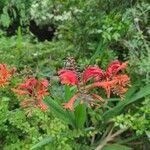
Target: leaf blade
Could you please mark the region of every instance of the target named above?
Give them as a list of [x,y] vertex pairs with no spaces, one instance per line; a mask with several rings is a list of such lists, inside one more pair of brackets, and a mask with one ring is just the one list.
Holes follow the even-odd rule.
[[126,100],[122,101],[119,103],[118,104],[118,105],[104,113],[103,118],[104,118],[104,122],[105,121],[113,117],[114,116],[118,115],[124,108],[125,107],[130,104],[137,101],[142,98],[150,94],[150,85],[147,85],[144,87],[139,91],[137,93],[133,95],[133,93],[128,95],[131,95],[129,96],[128,97]]

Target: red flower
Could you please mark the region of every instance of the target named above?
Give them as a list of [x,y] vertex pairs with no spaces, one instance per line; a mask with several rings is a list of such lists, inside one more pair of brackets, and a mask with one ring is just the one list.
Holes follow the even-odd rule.
[[127,68],[127,66],[128,62],[125,62],[121,64],[118,60],[116,60],[112,62],[108,67],[105,73],[106,77],[109,78],[113,76],[113,75],[118,73],[119,71]]
[[85,86],[87,82],[91,77],[95,77],[95,80],[98,80],[102,78],[103,77],[103,73],[101,69],[97,67],[90,67],[86,69],[83,73],[83,85]]
[[30,95],[30,93],[28,91],[20,90],[13,88],[11,88],[11,90],[19,95],[24,95],[25,94]]
[[22,106],[25,107],[33,107],[31,106],[39,107],[43,110],[47,110],[48,109],[47,105],[46,107],[42,101],[43,97],[49,94],[47,87],[48,87],[48,80],[45,80],[45,79],[41,82],[36,79],[32,78],[30,79],[28,79],[25,83],[21,84],[18,88],[20,89],[16,89],[12,88],[11,90],[19,95],[25,95],[29,97],[27,98],[22,102]]
[[[106,92],[107,98],[110,98],[111,92],[123,98],[123,95],[126,91],[127,93],[128,88],[124,88],[129,84],[130,79],[126,74],[120,75],[120,71],[126,69],[127,67],[128,62],[121,63],[117,60],[111,63],[106,70],[106,72],[102,72],[102,71],[100,68],[96,67],[90,67],[85,70],[82,74],[82,84],[80,83],[79,82],[77,73],[74,71],[63,69],[58,72],[60,79],[62,84],[77,85],[78,89],[77,93],[64,105],[64,108],[67,109],[74,110],[73,104],[79,96],[82,102],[86,102],[90,104],[93,104],[93,99],[97,99],[101,101],[101,102],[105,102],[103,98],[100,96],[89,92],[94,88],[101,88],[105,90]],[[92,78],[95,78],[94,83],[92,83],[89,85],[87,85],[88,80]]]
[[125,74],[123,75],[118,75],[114,76],[112,80],[115,81],[115,82],[116,83],[111,86],[113,94],[115,94],[121,97],[122,100],[124,97],[124,96],[122,95],[128,91],[128,87],[127,89],[126,86],[129,86],[130,82],[130,78]]
[[97,67],[90,67],[88,68],[83,72],[82,77],[82,85],[84,86],[81,86],[80,82],[79,84],[78,76],[76,72],[69,70],[63,69],[58,72],[60,79],[60,80],[62,84],[77,85],[78,89],[78,91],[69,101],[69,102],[64,105],[64,108],[67,109],[74,110],[74,109],[73,105],[75,101],[78,97],[82,98],[82,101],[89,103],[93,103],[93,99],[97,99],[101,101],[105,101],[98,95],[89,93],[89,92],[90,91],[86,90],[86,87],[87,81],[93,77],[96,80],[98,80],[102,78],[103,77],[103,73],[101,69]]
[[78,77],[76,73],[76,72],[64,69],[63,69],[58,72],[61,82],[61,84],[76,85],[78,86],[79,82],[78,81]]
[[65,110],[66,109],[69,109],[73,111],[74,109],[73,105],[75,101],[80,95],[80,93],[78,93],[74,95],[69,101],[69,102],[64,105]]
[[14,74],[16,70],[15,66],[14,68],[13,66],[12,70],[9,70],[7,66],[7,64],[0,64],[0,86],[2,86],[2,87],[7,84],[9,84],[9,80]]
[[113,80],[117,83],[123,86],[129,85],[130,81],[130,78],[125,74],[121,75],[118,75],[114,76],[112,80]]
[[105,73],[106,76],[105,77],[103,81],[96,82],[90,85],[88,89],[90,90],[94,88],[99,87],[105,89],[107,96],[107,98],[110,98],[111,90],[112,92],[112,93],[117,95],[121,97],[122,98],[123,98],[123,94],[127,92],[128,88],[124,88],[129,85],[130,81],[130,79],[126,74],[120,75],[116,74],[121,70],[126,69],[127,65],[127,62],[120,64],[119,61],[115,61],[110,65]]

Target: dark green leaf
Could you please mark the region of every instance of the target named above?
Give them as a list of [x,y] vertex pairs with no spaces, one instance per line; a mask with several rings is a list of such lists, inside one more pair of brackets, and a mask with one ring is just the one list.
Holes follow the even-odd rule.
[[53,111],[56,116],[62,120],[68,122],[66,123],[70,123],[70,121],[66,112],[63,108],[63,107],[58,104],[56,100],[54,100],[50,97],[47,96],[45,99],[45,102],[48,107]]
[[104,113],[103,117],[105,121],[119,114],[124,108],[126,106],[132,103],[137,101],[142,98],[150,94],[150,85],[147,85],[144,87],[138,92],[134,94],[133,95],[133,91],[135,90],[131,89],[133,90],[132,92],[130,91],[129,90],[130,94],[128,94],[128,95],[124,101],[119,102],[117,106],[109,110],[105,113]]

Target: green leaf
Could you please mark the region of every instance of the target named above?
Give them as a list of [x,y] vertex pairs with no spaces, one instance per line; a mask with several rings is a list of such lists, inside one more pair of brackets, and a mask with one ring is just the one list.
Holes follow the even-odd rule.
[[137,85],[133,85],[128,91],[125,95],[125,98],[128,99],[132,97],[138,89],[137,90]]
[[10,101],[10,98],[8,97],[2,97],[2,101],[6,101],[4,102]]
[[[68,102],[72,96],[72,91],[69,85],[65,85],[65,102]],[[66,110],[66,112],[68,116],[74,127],[75,127],[75,116],[74,112],[70,111],[71,110]]]
[[21,54],[22,42],[22,34],[21,27],[19,25],[17,32],[17,47],[19,51],[18,50],[19,58]]
[[150,131],[145,131],[145,132],[147,136],[149,140],[150,138]]
[[108,98],[110,99],[106,98],[104,99],[109,102],[114,101],[120,101],[120,98]]
[[69,110],[68,110],[63,109],[63,107],[59,105],[59,103],[55,100],[54,100],[50,97],[47,96],[45,99],[45,104],[51,109],[54,114],[55,115],[60,119],[66,123],[70,124],[71,126],[75,128],[75,119],[74,112],[72,112]]
[[[89,64],[95,63],[94,62],[96,58],[97,57],[99,57],[97,56],[102,57],[105,51],[106,44],[103,43],[103,41],[100,41],[98,46],[94,54],[91,58],[89,62]],[[101,56],[99,56],[99,55],[100,55]]]
[[104,113],[103,117],[105,121],[119,114],[125,107],[126,106],[132,103],[137,101],[142,98],[150,94],[150,85],[147,85],[144,87],[138,92],[134,94],[132,93],[136,90],[131,89],[132,91],[133,92],[129,91],[130,95],[129,93],[128,95],[124,101],[119,102],[117,106],[109,110],[105,113]]
[[30,150],[31,150],[42,147],[43,146],[53,141],[53,138],[52,137],[48,137],[41,140],[41,141],[32,147],[31,148]]
[[86,120],[86,106],[83,104],[79,104],[75,109],[75,114],[76,126],[78,129],[83,128]]
[[114,144],[109,144],[105,146],[102,150],[134,150],[132,148],[122,145]]
[[70,123],[70,121],[66,112],[57,102],[57,101],[52,99],[51,97],[47,96],[44,101],[45,101],[45,103],[52,111],[56,116],[62,120],[68,122],[66,123]]
[[70,86],[69,85],[65,85],[65,102],[69,102],[68,101],[71,97],[72,95],[70,90]]
[[8,14],[2,14],[0,19],[3,26],[5,27],[9,27],[9,26],[11,22],[10,18]]

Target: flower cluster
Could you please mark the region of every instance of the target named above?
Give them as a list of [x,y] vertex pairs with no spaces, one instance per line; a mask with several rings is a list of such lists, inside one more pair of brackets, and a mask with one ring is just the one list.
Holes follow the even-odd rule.
[[32,79],[29,79],[24,83],[20,85],[19,86],[17,89],[13,88],[11,90],[19,95],[25,95],[25,97],[21,104],[23,106],[21,107],[29,108],[34,106],[35,107],[39,107],[44,111],[48,109],[49,108],[45,105],[44,104],[42,100],[44,96],[48,95],[49,94],[48,89],[48,80],[45,79],[41,81],[41,82],[34,78],[30,78]]
[[[115,60],[108,66],[105,72],[101,71],[103,70],[97,67],[90,67],[85,70],[82,74],[82,78],[80,83],[79,78],[76,72],[77,71],[66,70],[68,69],[63,69],[58,72],[61,82],[61,84],[66,84],[70,85],[77,86],[78,91],[77,92],[64,106],[64,108],[72,110],[74,110],[74,106],[73,105],[76,99],[79,97],[81,98],[81,102],[86,102],[91,105],[96,104],[94,100],[95,99],[99,100],[100,101],[105,102],[103,98],[100,96],[96,94],[89,92],[94,88],[101,88],[105,90],[106,92],[107,98],[110,98],[110,94],[112,93],[117,95],[123,98],[123,94],[127,92],[128,88],[125,86],[129,85],[130,79],[127,75],[122,73],[121,71],[127,68],[127,62],[122,63],[117,60]],[[94,84],[93,82],[88,85],[87,86],[88,81],[92,78],[94,79]]]
[[[127,86],[128,86],[130,82],[130,78],[125,73],[121,72],[126,69],[128,64],[127,62],[122,63],[117,60],[113,61],[107,68],[105,72],[101,68],[97,67],[90,67],[83,71],[81,79],[80,78],[78,74],[79,73],[74,70],[66,69],[62,69],[58,72],[61,82],[61,84],[66,84],[74,86],[78,87],[77,88],[77,92],[73,96],[64,106],[65,110],[66,109],[74,110],[74,103],[78,97],[79,99],[80,97],[81,103],[84,102],[89,104],[87,105],[97,105],[101,107],[101,105],[97,103],[96,103],[95,99],[99,100],[101,102],[108,102],[105,100],[99,95],[92,92],[92,89],[96,88],[100,88],[105,90],[107,98],[110,98],[110,95],[113,94],[118,95],[121,99],[125,98],[123,96],[127,91],[128,90]],[[49,95],[48,88],[48,84],[49,86],[48,80],[44,79],[45,80],[40,81],[34,78],[29,78],[23,83],[18,86],[18,88],[12,88],[11,90],[19,95],[23,95],[23,100],[21,103],[22,107],[30,109],[32,107],[39,107],[44,111],[48,109],[48,107],[42,102],[43,98],[47,95]],[[12,70],[9,70],[6,64],[0,64],[0,86],[5,86],[3,85],[9,84],[9,79],[13,76],[16,69],[12,67]]]
[[4,87],[4,85],[9,84],[9,81],[10,79],[14,74],[16,70],[16,69],[14,66],[10,71],[8,68],[7,64],[0,64],[0,87]]

